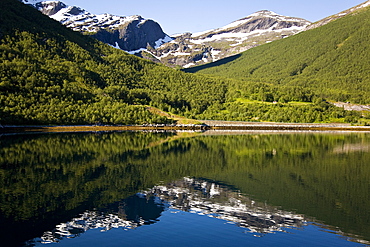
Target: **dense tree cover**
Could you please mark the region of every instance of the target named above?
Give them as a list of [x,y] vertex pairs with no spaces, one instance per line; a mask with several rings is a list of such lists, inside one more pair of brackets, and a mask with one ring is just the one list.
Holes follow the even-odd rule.
[[305,123],[342,122],[368,124],[369,114],[364,112],[346,111],[342,108],[336,107],[307,88],[299,86],[279,86],[267,83],[259,82],[247,82],[241,83],[237,80],[228,80],[229,86],[226,96],[225,103],[221,104],[216,103],[209,107],[202,113],[196,116],[200,119],[243,121],[259,121],[282,122],[301,122]]
[[[343,231],[365,236],[369,240],[370,219],[369,204],[370,200],[369,187],[370,171],[368,167],[370,156],[368,151],[370,146],[369,135],[365,133],[329,134],[312,133],[308,134],[259,134],[223,136],[195,136],[191,138],[177,138],[169,133],[141,133],[124,132],[120,133],[93,133],[3,136],[0,141],[0,217],[4,227],[2,233],[14,226],[16,232],[34,222],[55,219],[55,224],[70,220],[65,214],[74,216],[88,209],[98,208],[122,199],[143,189],[148,189],[162,181],[169,182],[188,176],[205,178],[231,185],[250,196],[255,200],[314,217],[327,224],[339,227]],[[13,224],[3,224],[8,219],[13,219]]]
[[235,102],[229,104],[225,104],[221,107],[216,109],[214,107],[208,109],[202,114],[199,117],[203,119],[218,120],[249,121],[287,122],[304,123],[317,123],[341,121],[352,123],[357,122],[360,117],[360,113],[356,112],[347,112],[340,108],[335,107],[325,102],[321,104],[312,105],[310,104],[299,104],[295,105],[278,103],[274,105],[262,103],[257,103],[247,104]]
[[279,88],[284,85],[304,88],[310,90],[317,95],[330,100],[370,104],[370,58],[368,37],[370,37],[370,8],[365,8],[345,17],[339,19],[321,27],[300,33],[300,34],[251,49],[225,63],[219,61],[215,64],[210,64],[189,69],[185,71],[224,76],[230,78],[235,78],[250,82],[263,82],[275,85]]
[[[198,74],[192,74],[169,68],[128,54],[76,32],[70,30],[36,10],[15,0],[3,0],[0,16],[0,124],[124,124],[169,123],[173,121],[147,111],[146,105],[154,106],[166,111],[191,118],[206,119],[278,121],[295,122],[299,121],[310,122],[324,122],[331,121],[333,111],[340,111],[339,117],[342,121],[357,122],[361,115],[346,112],[321,104],[320,94],[315,90],[295,82],[291,85],[279,86],[268,80],[245,81]],[[304,107],[291,105],[251,104],[240,104],[236,101],[240,98],[268,102],[276,101],[282,103],[291,101],[318,102]],[[301,114],[309,115],[303,118]]]
[[95,123],[124,124],[162,122],[166,123],[167,119],[148,112],[143,105],[152,105],[178,112],[194,115],[204,111],[207,107],[215,102],[222,103],[226,90],[223,81],[203,76],[191,75],[150,62],[128,54],[73,31],[67,29],[36,10],[15,0],[3,0],[0,21],[1,38],[0,43],[0,105],[1,110],[0,123],[17,124],[70,124]]

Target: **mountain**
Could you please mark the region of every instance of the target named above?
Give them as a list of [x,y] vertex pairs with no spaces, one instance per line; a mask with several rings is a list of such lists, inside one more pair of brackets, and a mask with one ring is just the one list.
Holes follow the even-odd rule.
[[173,41],[167,43],[155,49],[149,49],[141,54],[148,59],[151,58],[170,66],[175,66],[188,67],[216,61],[223,58],[240,53],[251,48],[296,34],[304,30],[311,23],[303,19],[299,18],[283,16],[270,11],[264,10],[255,13],[220,28],[199,33],[187,33],[175,36]]
[[73,30],[88,34],[97,39],[113,46],[129,52],[144,49],[149,45],[152,47],[158,47],[164,43],[172,40],[169,36],[165,34],[159,24],[152,20],[148,20],[138,15],[125,17],[108,14],[95,15],[79,7],[73,6],[69,6],[59,1],[27,0],[21,0],[26,4],[33,6],[44,14],[60,22]]
[[352,13],[357,11],[370,5],[370,1],[366,1],[368,2],[365,2],[352,8],[346,10],[334,15],[330,16],[318,21],[318,22],[313,23],[307,27],[307,30],[313,29],[324,25],[327,24],[332,21],[336,20]]
[[[255,234],[272,234],[285,231],[284,228],[298,228],[308,224],[303,215],[295,214],[291,212],[279,210],[276,208],[265,203],[257,203],[251,199],[236,192],[230,188],[222,185],[205,180],[197,179],[191,179],[186,177],[161,186],[155,186],[150,190],[141,192],[127,198],[119,202],[121,205],[119,213],[113,205],[110,214],[106,214],[106,210],[84,211],[80,216],[68,220],[68,222],[59,223],[53,230],[44,232],[41,238],[46,243],[59,243],[68,238],[75,238],[80,236],[90,230],[97,229],[108,231],[113,227],[128,230],[132,230],[142,226],[152,224],[158,221],[162,212],[170,207],[173,210],[188,212],[223,220],[226,222],[233,223],[237,226],[243,228],[245,232],[249,232]],[[142,213],[142,212],[151,212],[150,216]],[[135,210],[140,205],[141,210]]]
[[[301,92],[308,90],[324,98],[336,101],[350,101],[354,103],[370,104],[370,58],[368,37],[370,37],[370,0],[361,5],[338,15],[343,17],[338,18],[323,26],[305,31],[286,39],[280,40],[254,48],[227,60],[220,60],[215,63],[185,70],[189,72],[195,72],[215,75],[247,81],[264,82],[280,88],[284,86],[299,87]],[[280,97],[274,92],[266,92],[272,94],[271,98],[279,101]]]
[[[87,35],[83,35],[64,26],[32,7],[26,5],[17,0],[2,0],[2,10],[0,16],[0,125],[17,124],[25,125],[56,124],[116,124],[123,125],[157,123],[173,123],[173,119],[168,119],[152,109],[156,108],[168,112],[171,116],[178,115],[193,119],[292,122],[327,122],[334,121],[357,122],[361,115],[335,107],[320,99],[321,91],[288,85],[284,80],[276,82],[279,78],[272,68],[262,73],[265,78],[258,77],[238,80],[206,75],[185,73],[129,54],[119,49],[114,48]],[[323,36],[317,36],[316,30],[324,30],[328,25],[305,32],[316,35],[300,41],[302,47],[295,47],[296,43],[289,43],[303,36],[303,33],[248,50],[255,53],[273,45],[274,49],[247,62],[253,64],[255,59],[264,59],[262,65],[270,64],[272,60],[287,59],[282,62],[289,62],[293,59],[310,58],[312,51],[304,51],[304,46],[317,44],[319,39],[324,39],[320,47],[315,47],[314,54],[334,46],[344,51],[348,49],[347,44],[356,45],[353,40],[360,42],[368,37],[367,32],[359,27],[363,17],[358,14],[354,23],[348,23],[353,28],[345,27],[355,33],[363,33],[364,37],[350,37],[343,31],[345,39],[336,40],[341,31],[334,29],[334,33],[323,32]],[[347,58],[354,62],[366,62],[368,54],[367,43],[357,45],[363,51],[362,58],[358,52]],[[306,66],[295,63],[286,65],[280,61],[276,68],[283,67],[291,73],[299,74]],[[288,44],[290,49],[283,54],[275,54],[283,49],[274,44]],[[369,91],[363,86],[364,91],[356,90],[357,94],[351,96],[365,97]],[[368,63],[356,65],[356,69],[368,72]],[[251,74],[256,77],[260,71],[255,67]],[[358,75],[354,74],[348,78],[355,81],[359,79]],[[288,101],[304,101],[304,104],[292,104]],[[240,76],[244,71],[233,75]],[[342,84],[354,89],[352,85]],[[327,82],[336,81],[336,77]],[[355,46],[350,49],[358,51]],[[280,104],[272,104],[276,100]],[[296,66],[294,71],[290,66]]]
[[42,14],[37,10],[16,0],[2,0],[2,8],[0,15],[0,124],[126,124],[167,123],[167,119],[149,111],[147,105],[159,107],[176,113],[187,114],[193,114],[203,111],[211,104],[224,102],[226,88],[224,81],[201,76],[188,74],[129,54],[121,50],[109,46],[97,40],[65,27],[58,22]]
[[25,4],[29,4],[33,6],[43,13],[60,22],[64,25],[74,30],[88,34],[101,41],[128,52],[153,61],[171,66],[189,67],[211,62],[240,53],[253,47],[296,34],[303,30],[312,23],[300,18],[283,16],[267,10],[257,12],[223,27],[216,29],[194,34],[188,33],[181,34],[170,37],[163,32],[159,24],[151,20],[147,20],[139,16],[134,16],[122,17],[109,14],[95,15],[90,13],[85,10],[75,6],[68,6],[59,1],[27,0],[22,0]]

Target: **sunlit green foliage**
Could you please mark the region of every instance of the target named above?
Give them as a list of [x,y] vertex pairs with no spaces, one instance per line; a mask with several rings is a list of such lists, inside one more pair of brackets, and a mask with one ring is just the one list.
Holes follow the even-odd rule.
[[228,58],[228,62],[217,61],[217,66],[210,64],[186,70],[192,72],[198,71],[205,74],[221,75],[225,77],[241,79],[248,82],[267,83],[273,85],[282,92],[289,90],[289,87],[300,87],[311,91],[316,95],[328,99],[338,101],[348,101],[366,104],[370,104],[370,58],[368,37],[370,37],[370,8],[365,8],[350,15],[339,19],[321,27],[307,31],[291,37],[260,46],[249,50],[234,59]]
[[[123,132],[124,133],[94,133],[3,136],[0,140],[0,217],[2,221],[8,218],[13,218],[20,228],[28,222],[48,220],[59,213],[76,215],[87,209],[93,209],[120,200],[141,190],[150,188],[162,181],[169,182],[188,176],[205,178],[235,186],[240,191],[249,195],[255,200],[314,217],[327,224],[339,227],[343,231],[365,236],[369,240],[370,219],[369,206],[370,198],[369,189],[370,171],[368,166],[370,157],[370,149],[369,135],[365,133],[329,134],[315,133],[258,134],[222,136],[200,136],[182,139],[176,138],[170,133],[159,134]],[[71,218],[61,217],[66,221]]]
[[0,93],[1,123],[10,124],[91,124],[95,123],[118,124],[167,123],[167,119],[148,112],[143,105],[151,105],[190,115],[195,115],[203,111],[210,105],[216,102],[223,103],[226,88],[223,81],[202,76],[188,74],[162,66],[128,54],[66,28],[34,9],[15,0],[3,0],[0,21],[1,38],[0,43]]
[[[245,81],[198,74],[190,74],[163,66],[128,54],[76,32],[70,30],[36,10],[15,0],[3,0],[0,15],[0,124],[124,124],[169,123],[173,121],[147,111],[146,105],[154,106],[168,112],[190,118],[251,121],[318,122],[329,122],[334,116],[344,122],[358,122],[360,114],[346,112],[323,103],[322,97],[329,95],[318,87],[309,87],[306,83],[284,82],[286,73],[279,72],[273,73],[271,66],[253,69],[254,76]],[[268,50],[265,56],[259,56],[263,64],[271,60],[272,50]],[[283,105],[291,101],[297,101],[314,103],[303,106]],[[239,98],[259,102],[255,104],[239,104]],[[243,73],[233,70],[227,76],[240,78]],[[366,96],[368,91],[364,85],[363,91],[357,90],[357,95]],[[263,103],[274,101],[284,104],[275,105]],[[328,84],[336,92],[342,89]],[[367,77],[361,77],[365,86]],[[339,48],[345,49],[347,41]],[[362,65],[363,71],[367,72],[367,67]],[[252,52],[259,54],[260,48]],[[249,66],[243,66],[243,70],[248,70]],[[285,47],[285,43],[277,43]],[[291,78],[301,78],[296,75]],[[296,58],[306,56],[302,54]],[[356,87],[346,85],[352,89]]]

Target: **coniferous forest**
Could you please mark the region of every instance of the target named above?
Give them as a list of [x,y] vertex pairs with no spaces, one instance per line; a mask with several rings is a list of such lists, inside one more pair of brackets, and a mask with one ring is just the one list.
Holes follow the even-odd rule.
[[[369,103],[369,67],[365,65],[369,60],[366,40],[367,34],[365,22],[370,11],[365,11],[320,28],[250,50],[235,60],[222,66],[212,68],[201,73],[187,73],[150,62],[109,46],[89,37],[70,30],[31,7],[25,5],[16,0],[2,0],[2,9],[0,15],[0,124],[32,125],[37,124],[123,124],[168,123],[174,121],[148,111],[146,106],[152,106],[171,113],[191,118],[248,121],[301,122],[330,122],[334,121],[355,123],[365,121],[367,117],[366,113],[345,111],[330,104],[327,100],[349,100],[359,103]],[[353,18],[364,25],[363,29],[358,28],[351,33],[335,32],[330,36],[326,35],[328,29],[340,25],[343,30],[347,30],[344,24],[351,25]],[[325,47],[310,49],[311,43],[321,39],[321,33],[324,38]],[[278,52],[288,48],[292,49],[283,56]],[[350,56],[345,51],[353,49],[354,53]]]

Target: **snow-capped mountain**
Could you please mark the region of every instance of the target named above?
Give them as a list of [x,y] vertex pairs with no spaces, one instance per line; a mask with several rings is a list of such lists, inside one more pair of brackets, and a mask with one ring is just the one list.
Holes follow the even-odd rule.
[[76,6],[68,6],[59,1],[27,0],[20,0],[26,4],[30,4],[45,14],[74,30],[89,34],[101,41],[133,54],[174,67],[179,66],[185,68],[211,62],[240,53],[251,48],[299,33],[306,30],[319,27],[370,5],[370,0],[352,8],[314,23],[300,18],[283,16],[267,10],[257,12],[223,27],[199,33],[184,33],[171,37],[164,33],[159,24],[152,20],[148,20],[138,15],[125,17],[108,14],[96,15]]
[[136,51],[147,48],[148,44],[155,49],[164,43],[172,40],[169,36],[165,34],[159,24],[152,20],[145,19],[139,15],[131,16],[117,16],[110,14],[95,15],[79,7],[73,6],[69,6],[59,1],[27,0],[22,0],[22,2],[33,6],[43,13],[60,22],[64,25],[76,31],[91,35],[101,41],[126,51],[134,53]]
[[79,7],[73,6],[69,6],[59,1],[27,0],[22,0],[23,3],[32,5],[43,13],[60,22],[64,25],[76,31],[91,35],[101,41],[128,52],[145,58],[171,66],[189,67],[215,61],[233,55],[237,54],[256,46],[292,35],[302,31],[311,23],[303,19],[290,17],[279,15],[270,11],[260,11],[220,28],[199,33],[188,33],[177,35],[170,37],[164,33],[159,24],[152,20],[147,20],[138,15],[125,17],[108,14],[95,15]]
[[[304,30],[307,26],[311,24],[309,21],[299,18],[283,16],[267,10],[263,10],[250,15],[242,19],[235,21],[230,24],[220,28],[199,33],[187,33],[179,35],[172,41],[163,45],[157,49],[152,49],[147,51],[149,58],[154,56],[159,61],[168,65],[178,65],[182,67],[188,67],[216,61],[223,58],[240,53],[253,47],[296,34]],[[142,55],[145,57],[146,53],[142,51]]]

